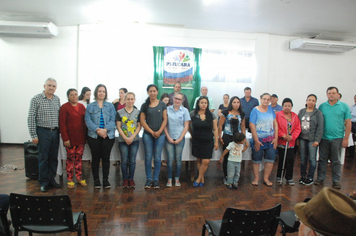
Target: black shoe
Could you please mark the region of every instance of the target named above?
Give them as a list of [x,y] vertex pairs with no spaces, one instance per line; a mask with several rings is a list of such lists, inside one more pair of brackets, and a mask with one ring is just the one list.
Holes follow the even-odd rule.
[[319,185],[324,183],[324,180],[317,179],[314,183],[314,185]]
[[311,179],[308,179],[308,178],[304,181],[304,185],[308,185],[307,186],[312,184],[315,182]]
[[303,177],[301,177],[299,181],[299,184],[305,184],[305,183],[307,179]]
[[336,189],[341,189],[341,184],[338,182],[333,182],[332,187]]
[[49,184],[50,187],[58,188],[62,188],[63,187],[54,180],[50,183]]
[[101,184],[99,179],[95,179],[94,182],[94,188],[98,189],[101,188]]
[[40,192],[47,192],[48,190],[48,186],[41,186],[40,190],[42,191]]
[[106,188],[111,188],[111,186],[108,180],[106,179],[104,179],[103,182],[103,187]]

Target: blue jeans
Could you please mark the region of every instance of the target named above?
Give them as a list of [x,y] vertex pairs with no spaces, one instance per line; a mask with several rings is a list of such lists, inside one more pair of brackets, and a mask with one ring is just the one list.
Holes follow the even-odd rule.
[[165,136],[164,134],[157,138],[155,138],[150,134],[148,134],[144,132],[143,135],[143,140],[145,152],[145,168],[146,176],[147,180],[152,180],[152,175],[151,171],[152,169],[151,165],[152,161],[152,157],[154,156],[154,171],[153,178],[154,180],[158,180],[159,175],[161,166],[161,155],[163,147],[165,140]]
[[136,157],[139,146],[139,142],[138,140],[133,142],[129,145],[126,144],[126,142],[119,142],[118,144],[121,156],[121,169],[124,181],[125,180],[132,180],[134,176],[136,164]]
[[51,130],[37,126],[36,130],[39,142],[38,143],[38,147],[39,169],[39,181],[41,186],[46,186],[54,181],[56,175],[58,163],[58,159],[59,137],[59,129]]
[[[315,142],[303,139],[300,139],[299,144],[300,142],[301,167],[301,177],[307,178],[312,180],[314,179],[314,175],[316,168],[316,160],[317,148],[311,145]],[[310,163],[308,172],[307,174],[308,158]]]
[[166,145],[168,159],[167,160],[167,173],[168,179],[172,179],[173,166],[173,162],[175,158],[176,164],[176,169],[175,178],[179,178],[181,170],[182,162],[182,154],[185,142],[185,138],[183,138],[181,142],[178,144],[173,144],[168,142],[168,140],[166,140]]
[[334,182],[338,182],[339,184],[341,177],[341,155],[342,143],[343,139],[341,138],[337,138],[339,139],[328,140],[322,139],[319,146],[319,152],[320,156],[318,166],[318,179],[324,182],[327,168],[327,160],[330,154],[332,166],[332,181]]
[[227,183],[230,184],[237,184],[240,176],[241,164],[241,162],[228,161],[227,166]]

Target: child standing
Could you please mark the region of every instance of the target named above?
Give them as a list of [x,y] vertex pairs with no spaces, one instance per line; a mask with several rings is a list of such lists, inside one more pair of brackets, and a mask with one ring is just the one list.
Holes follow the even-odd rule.
[[238,187],[238,182],[240,174],[241,165],[242,157],[242,152],[244,152],[249,146],[249,145],[244,134],[243,133],[235,132],[233,135],[233,141],[232,143],[231,141],[222,154],[220,159],[220,163],[222,163],[225,155],[229,152],[227,168],[227,188],[230,189],[237,189]]

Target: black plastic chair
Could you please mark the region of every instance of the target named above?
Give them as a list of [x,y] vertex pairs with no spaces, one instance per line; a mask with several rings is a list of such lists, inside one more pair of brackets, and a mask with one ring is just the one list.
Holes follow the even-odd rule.
[[[10,230],[10,226],[9,222],[7,218],[7,214],[1,207],[0,209],[0,215],[1,223],[0,227],[1,227],[3,228],[0,231],[0,235],[2,233],[7,236],[10,236],[11,235]],[[3,229],[4,232],[2,232],[1,232]]]
[[231,208],[227,208],[225,212],[222,220],[214,221],[208,221],[203,225],[202,236],[204,236],[207,230],[210,236],[219,236],[234,235],[269,236],[275,235],[277,230],[280,218],[279,217],[281,209],[281,204],[279,204],[274,207],[270,209],[264,210],[252,211],[254,210],[246,210]]
[[281,232],[283,236],[286,236],[286,233],[291,233],[298,232],[300,224],[300,223],[295,214],[295,211],[293,210],[289,210],[291,211],[286,211],[281,213],[280,216],[280,224],[282,228],[282,232]]
[[[280,217],[280,222],[279,222],[282,228],[282,230],[281,232],[283,236],[286,236],[287,233],[291,233],[298,232],[300,224],[300,222],[296,215],[294,210],[288,210],[290,211],[281,212]],[[310,199],[311,198],[307,198],[302,202],[308,202]]]
[[13,226],[15,230],[14,235],[17,236],[19,231],[28,231],[30,236],[34,233],[42,233],[46,234],[63,232],[65,231],[78,232],[78,235],[81,235],[82,220],[84,224],[85,235],[88,235],[86,216],[85,212],[72,212],[71,202],[68,195],[50,196],[31,196],[12,193],[10,195],[10,209]]

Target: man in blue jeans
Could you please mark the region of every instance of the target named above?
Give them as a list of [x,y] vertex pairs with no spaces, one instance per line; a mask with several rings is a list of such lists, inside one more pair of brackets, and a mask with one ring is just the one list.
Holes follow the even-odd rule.
[[47,192],[49,187],[61,188],[62,186],[58,184],[55,180],[58,162],[59,132],[59,118],[60,100],[58,96],[54,95],[57,87],[56,79],[48,78],[45,82],[43,92],[34,96],[31,100],[28,116],[28,129],[33,143],[38,145],[39,171],[39,182],[41,186],[40,190],[43,192]]
[[348,145],[348,140],[351,130],[351,114],[348,105],[338,100],[338,96],[339,92],[337,87],[329,87],[326,92],[327,93],[328,101],[321,104],[319,110],[323,113],[324,117],[324,130],[323,134],[322,139],[319,146],[319,155],[320,155],[318,167],[318,175],[317,180],[313,183],[316,185],[322,184],[324,182],[326,173],[327,165],[327,160],[330,153],[332,167],[332,180],[333,182],[332,187],[339,189],[341,189],[340,178],[341,180],[341,151],[342,147],[346,148]]

